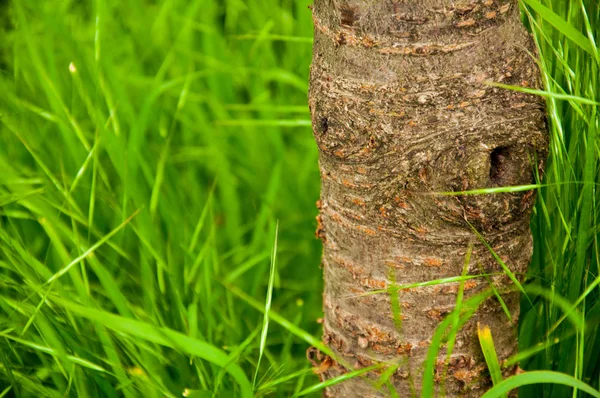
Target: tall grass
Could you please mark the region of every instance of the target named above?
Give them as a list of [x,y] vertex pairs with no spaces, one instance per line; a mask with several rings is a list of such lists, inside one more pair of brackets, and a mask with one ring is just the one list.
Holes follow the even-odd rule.
[[[93,2],[16,0],[1,5],[0,86],[0,393],[5,387],[11,396],[162,397],[265,394],[274,390],[284,397],[317,381],[304,357],[307,343],[287,331],[294,326],[305,337],[319,334],[321,276],[319,270],[320,247],[313,235],[319,184],[316,150],[309,127],[306,95],[311,48],[312,24],[307,1],[184,1],[100,0]],[[251,305],[260,302],[264,310],[270,273],[273,292],[269,326],[261,340],[262,314]],[[276,268],[269,272],[276,220],[280,220]],[[242,301],[233,291],[246,292],[254,302]],[[259,362],[255,387],[252,392],[252,379]],[[288,320],[284,329],[273,319]]]
[[[532,223],[535,246],[534,256],[529,271],[534,286],[548,293],[545,298],[537,298],[532,308],[524,300],[520,328],[520,347],[522,351],[537,347],[541,350],[534,356],[523,361],[521,366],[527,369],[550,369],[571,375],[599,389],[600,383],[600,336],[597,330],[600,323],[600,270],[598,237],[600,209],[597,189],[599,160],[600,117],[598,103],[600,99],[600,57],[597,43],[600,38],[600,7],[596,1],[544,1],[526,0],[526,13],[539,50],[542,78],[546,91],[559,95],[565,94],[596,101],[596,106],[573,99],[564,100],[552,95],[546,99],[550,137],[549,155]],[[521,394],[528,397],[564,397],[576,394],[569,388],[558,385],[546,384],[542,386],[524,387]],[[569,313],[580,318],[584,327],[576,327],[566,319]],[[568,312],[561,308],[560,301],[568,303]]]
[[[311,372],[304,353],[309,345],[320,346],[321,289],[320,246],[313,238],[319,183],[316,148],[310,131],[306,95],[311,48],[312,22],[307,0],[122,0],[41,2],[32,0],[0,2],[0,345],[0,396],[154,397],[263,396],[320,395],[324,387]],[[598,106],[548,97],[551,150],[532,224],[536,247],[530,274],[533,307],[524,302],[520,327],[521,367],[559,371],[599,388],[600,344],[595,329],[600,321],[596,192],[598,161]],[[600,7],[592,1],[545,1],[546,9],[536,8],[537,1],[530,0],[531,28],[539,45],[545,90],[599,101],[597,45]],[[522,396],[571,396],[573,388],[554,384],[535,384],[522,388]],[[507,388],[547,380],[547,374],[526,373],[518,379],[498,383],[498,396]],[[484,345],[493,359],[491,338]]]

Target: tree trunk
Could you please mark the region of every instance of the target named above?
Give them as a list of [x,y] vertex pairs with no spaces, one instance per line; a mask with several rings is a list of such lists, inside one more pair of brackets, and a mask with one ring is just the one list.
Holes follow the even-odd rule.
[[[389,380],[400,397],[409,397],[422,391],[423,365],[437,324],[455,308],[461,290],[459,282],[402,289],[397,294],[389,287],[461,276],[470,244],[473,248],[467,274],[497,274],[464,281],[464,300],[495,285],[507,310],[495,296],[484,302],[457,334],[450,359],[445,347],[438,352],[434,381],[450,396],[480,396],[490,383],[477,336],[477,324],[490,326],[500,362],[515,353],[520,294],[500,264],[473,231],[479,232],[520,281],[533,252],[528,220],[534,199],[534,191],[480,195],[447,196],[434,193],[533,183],[534,160],[545,158],[547,139],[543,102],[541,98],[484,84],[490,82],[536,87],[539,80],[531,38],[522,25],[517,0],[314,0],[315,39],[309,97],[315,139],[319,147],[322,185],[318,233],[324,244],[324,341],[335,354],[334,359],[318,354],[312,356],[323,379],[330,379],[343,373],[382,362],[401,364]],[[390,391],[373,386],[382,370],[329,387],[326,394],[337,397],[387,396]],[[513,367],[504,371],[505,376],[515,371]]]

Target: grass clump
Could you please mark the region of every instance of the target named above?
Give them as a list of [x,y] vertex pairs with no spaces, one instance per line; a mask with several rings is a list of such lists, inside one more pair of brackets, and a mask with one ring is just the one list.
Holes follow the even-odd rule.
[[[596,389],[600,388],[600,336],[597,331],[600,320],[600,269],[598,240],[600,231],[598,221],[599,212],[597,187],[600,154],[599,149],[600,123],[598,103],[600,99],[599,71],[600,57],[597,43],[600,38],[600,8],[595,1],[552,1],[524,0],[524,11],[538,47],[541,72],[545,90],[553,95],[546,99],[550,137],[549,153],[543,184],[539,191],[532,227],[535,246],[533,259],[529,269],[531,288],[545,294],[536,296],[532,305],[524,301],[520,327],[520,347],[522,352],[539,349],[536,354],[522,361],[521,366],[528,370],[543,369],[561,372],[587,383]],[[577,395],[577,388],[553,384],[523,387],[521,394],[528,397],[560,397]],[[568,322],[575,317],[580,322]]]

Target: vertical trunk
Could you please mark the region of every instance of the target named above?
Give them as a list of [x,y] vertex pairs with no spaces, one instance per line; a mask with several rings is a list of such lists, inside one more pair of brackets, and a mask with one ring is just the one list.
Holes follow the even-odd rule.
[[[525,272],[533,248],[528,225],[534,192],[460,196],[442,196],[423,193],[470,190],[487,187],[528,184],[533,182],[532,159],[545,157],[546,141],[543,103],[539,98],[485,85],[486,81],[535,86],[538,80],[531,39],[521,25],[517,0],[314,0],[315,39],[309,98],[315,138],[319,147],[322,184],[318,235],[324,242],[324,341],[343,362],[357,369],[379,362],[404,363],[390,380],[401,398],[420,392],[423,365],[436,325],[455,307],[459,283],[450,283],[400,290],[399,303],[388,293],[361,295],[374,290],[384,290],[394,283],[401,285],[462,275],[467,247],[474,244],[468,274],[503,273],[502,267],[473,233],[471,225],[481,233],[512,272],[520,276]],[[464,285],[465,298],[496,285],[511,316],[511,323],[496,298],[489,298],[459,332],[450,360],[446,362],[446,349],[439,350],[437,382],[445,375],[444,388],[449,395],[479,396],[489,384],[476,332],[478,322],[490,326],[500,361],[515,353],[520,293],[506,289],[513,283],[507,276],[497,275],[490,278],[469,279]],[[366,378],[356,378],[329,388],[328,395],[340,397],[388,395],[385,389],[377,391],[369,381],[378,376],[375,371]],[[332,378],[348,370],[329,358],[321,367],[322,377]]]

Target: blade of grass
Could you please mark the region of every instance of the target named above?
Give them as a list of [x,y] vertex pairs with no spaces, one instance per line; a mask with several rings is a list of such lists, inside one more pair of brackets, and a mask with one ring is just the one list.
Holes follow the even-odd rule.
[[48,284],[51,283],[66,273],[75,265],[87,257],[102,245],[123,228],[138,214],[141,209],[138,209],[122,223],[114,229],[93,245],[82,254],[65,266],[51,277],[44,283]]
[[501,397],[512,390],[526,385],[544,383],[555,384],[559,384],[571,387],[576,388],[596,398],[600,398],[600,392],[591,387],[585,383],[571,376],[559,372],[549,371],[531,371],[513,376],[501,382],[493,387],[484,394],[481,398],[496,398]]
[[485,239],[469,221],[465,220],[470,227],[473,232],[477,237],[484,245],[492,255],[497,262],[501,266],[505,273],[525,296],[530,303],[532,302],[527,295],[525,290],[513,273],[507,266],[497,253],[493,249]]
[[[500,383],[503,379],[501,370],[493,340],[491,331],[488,325],[484,325],[482,328],[478,322],[477,328],[477,332],[480,344],[493,384],[496,385]],[[502,398],[506,398],[506,395],[501,395]]]
[[345,381],[353,378],[362,376],[369,372],[378,370],[383,368],[387,364],[383,363],[379,363],[381,364],[374,365],[357,370],[342,374],[342,375],[329,379],[317,384],[311,386],[297,393],[294,397],[302,396],[318,392],[328,387],[341,383]]
[[537,95],[542,97],[571,101],[582,104],[598,106],[600,103],[593,100],[573,95],[556,93],[554,92],[540,90],[524,87],[492,82],[487,82],[484,84],[491,86],[529,94]]
[[269,324],[269,314],[271,307],[273,287],[274,283],[277,252],[278,233],[279,227],[279,221],[277,221],[275,232],[275,236],[273,248],[271,256],[271,261],[268,285],[264,313],[263,324],[260,341],[259,350],[259,355],[253,380],[253,390],[255,387],[260,365],[266,344],[266,342]]
[[553,26],[566,37],[576,44],[592,56],[596,55],[589,40],[579,31],[568,22],[538,1],[536,0],[521,0],[539,14],[543,19]]
[[[56,356],[57,352],[51,348],[7,334],[0,332],[0,336],[4,337],[31,348],[34,350],[42,352],[48,354],[52,356]],[[104,373],[108,373],[108,371],[102,367],[98,365],[84,359],[71,355],[66,355],[66,357],[75,364],[79,365],[98,372]]]

